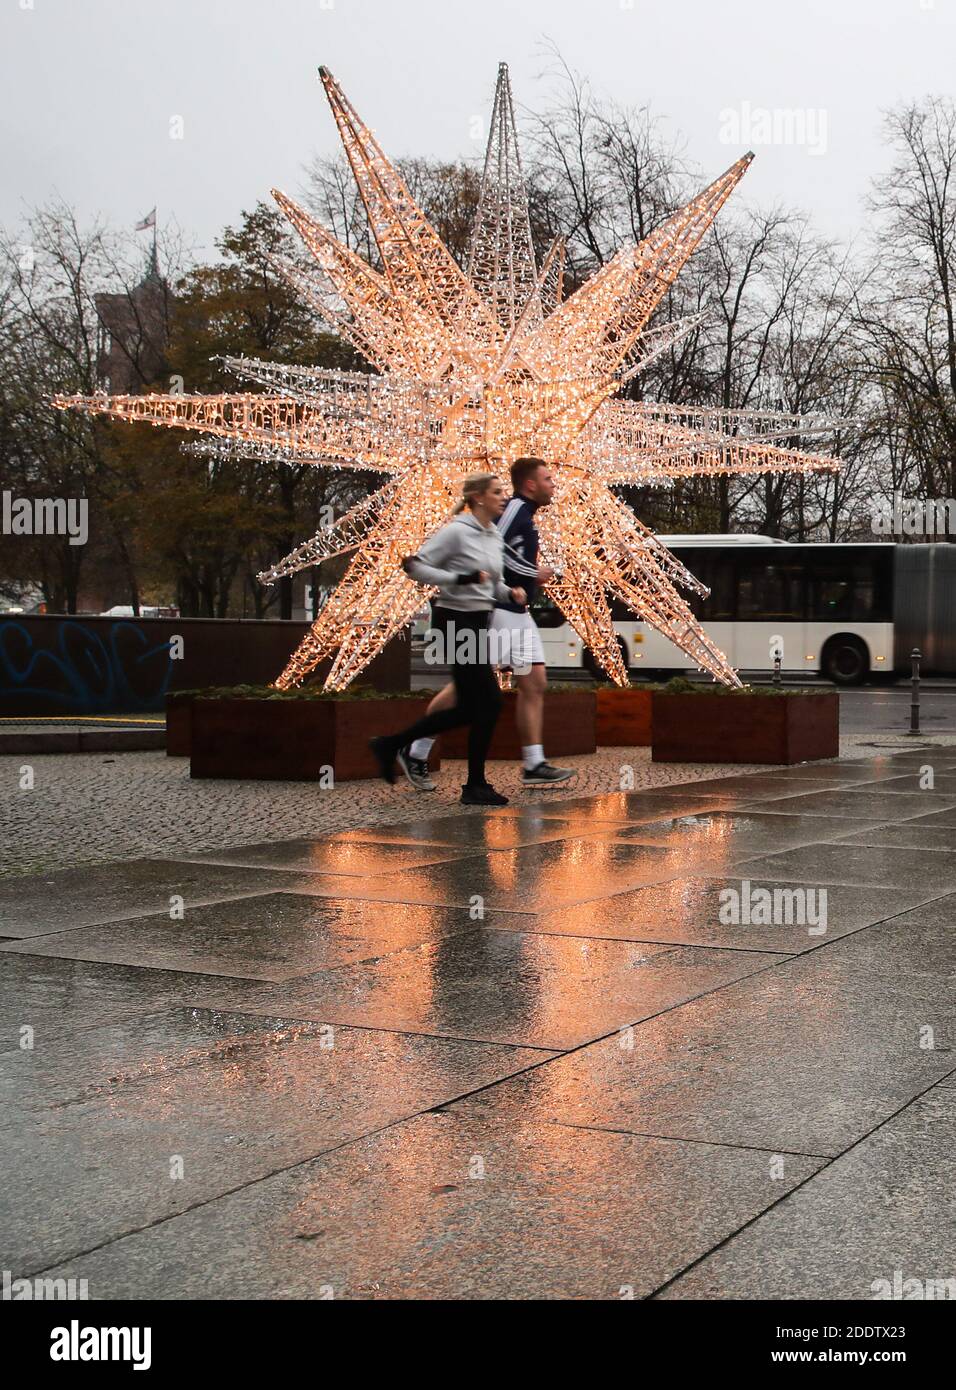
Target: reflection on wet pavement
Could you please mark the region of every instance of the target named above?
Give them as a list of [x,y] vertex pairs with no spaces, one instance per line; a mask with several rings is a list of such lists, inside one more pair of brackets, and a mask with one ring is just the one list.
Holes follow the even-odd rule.
[[615,827],[604,823],[592,824],[586,816],[562,817],[560,812],[546,806],[507,814],[490,814],[483,817],[446,816],[398,825],[385,825],[343,832],[331,837],[330,844],[359,843],[364,846],[379,844],[414,845],[432,845],[462,848],[471,853],[481,850],[507,850],[551,840],[561,840],[584,833],[606,835],[615,833]]
[[[815,920],[799,921],[794,913],[790,919],[768,923],[742,919],[742,915],[723,912],[727,890],[743,895],[743,877],[692,877],[675,879],[538,916],[536,929],[542,932],[673,943],[738,950],[767,951],[794,954],[819,947],[822,937],[830,941],[884,919],[887,911],[886,891],[831,884],[827,886],[827,920],[825,933],[812,932]],[[926,901],[937,889],[893,894],[896,912]],[[754,874],[749,884],[772,891],[790,889],[794,886],[778,876]]]
[[916,890],[929,883],[939,893],[956,888],[956,854],[938,851],[907,848],[877,848],[842,843],[813,845],[749,860],[739,865],[740,871],[756,878],[778,878],[801,882],[819,882]]
[[634,1046],[623,1046],[620,1036],[599,1041],[458,1103],[468,1114],[498,1114],[540,1123],[555,1122],[681,1139],[770,1148],[813,1155],[837,1155],[954,1069],[949,1051],[919,1048],[919,1027],[931,1024],[951,1043],[956,1015],[954,999],[922,978],[854,980],[852,959],[828,968],[825,950],[791,960],[652,1018],[635,1031]]
[[451,860],[457,857],[455,850],[438,847],[388,844],[293,840],[258,844],[205,852],[183,858],[194,862],[249,866],[322,874],[347,875],[361,877],[393,873],[414,867]]
[[662,945],[640,945],[603,939],[567,938],[530,932],[480,930],[447,938],[442,942],[398,951],[378,959],[274,986],[262,998],[267,1007],[293,1015],[404,1031],[513,1042],[554,1049],[574,1047],[773,963],[778,957],[744,952],[686,951]]
[[133,1286],[150,1298],[171,1287],[183,1298],[316,1298],[323,1289],[342,1299],[620,1299],[625,1291],[640,1299],[727,1237],[819,1168],[819,1159],[790,1157],[778,1178],[771,1152],[667,1141],[556,1126],[475,1121],[463,1116],[432,1114],[418,1117],[154,1228],[68,1265],[107,1299]]
[[[43,1066],[52,1077],[50,1102],[12,1127],[0,1127],[0,1151],[6,1180],[0,1200],[0,1256],[4,1267],[28,1273],[265,1176],[522,1069],[550,1054],[481,1043],[334,1027],[262,1014],[237,1020],[226,1014],[207,1013],[205,1046],[191,1011],[173,1011],[136,1041],[128,1028],[126,1054],[110,1065],[104,1039],[87,1082],[69,1062],[69,1043],[52,1046]],[[11,1072],[21,1060],[11,1052],[0,1058],[4,1072]],[[87,1053],[97,1056],[96,1040],[86,1039]]]
[[0,933],[10,937],[25,938],[123,918],[170,910],[171,900],[182,898],[184,905],[239,898],[281,890],[290,886],[286,874],[201,865],[171,860],[136,860],[112,864],[97,864],[34,877],[0,878]]
[[[859,1210],[859,1240],[841,1258],[845,1291],[872,1255],[877,1209],[845,1151],[869,1153],[871,1190],[889,1191],[896,1171],[893,1145],[866,1137],[895,1126],[912,1162],[933,1161],[931,1129],[907,1116],[952,1114],[956,952],[956,771],[940,757],[932,790],[919,784],[925,749],[893,757],[820,764],[466,816],[430,816],[333,835],[237,846],[180,860],[138,860],[0,882],[0,1069],[0,1265],[20,1276],[57,1267],[92,1280],[97,1297],[295,1297],[434,1298],[646,1297],[668,1282],[668,1297],[753,1288],[758,1256],[791,1269],[834,1217]],[[903,1247],[925,1211],[883,1209],[888,1231]],[[800,1183],[798,1223],[779,1199]]]
[[[398,902],[373,907],[364,901],[342,901],[288,893],[275,893],[192,908],[180,918],[172,921],[168,915],[142,917],[15,943],[3,948],[11,954],[47,954],[59,957],[235,977],[241,979],[278,981],[374,956],[473,927],[467,913],[461,909],[412,906]],[[516,915],[502,912],[502,924],[514,924]]]
[[684,855],[728,866],[744,856],[845,837],[851,825],[862,830],[875,827],[876,822],[848,822],[846,818],[770,815],[757,811],[740,812],[714,811],[662,820],[619,829],[616,833],[632,843],[656,844],[679,850]]
[[956,794],[949,798],[934,798],[926,793],[905,793],[885,791],[881,783],[855,786],[847,789],[808,792],[801,786],[799,794],[778,797],[771,801],[761,799],[759,808],[768,813],[782,813],[795,815],[848,817],[883,822],[903,820],[923,814],[932,809],[945,810],[956,808]]

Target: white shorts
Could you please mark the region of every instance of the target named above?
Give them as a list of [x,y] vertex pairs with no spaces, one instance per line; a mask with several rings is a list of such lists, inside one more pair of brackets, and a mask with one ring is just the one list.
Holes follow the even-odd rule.
[[518,675],[528,674],[533,664],[545,664],[543,649],[538,628],[529,612],[517,613],[495,607],[491,612],[488,631],[495,634],[492,656],[495,666],[509,667]]

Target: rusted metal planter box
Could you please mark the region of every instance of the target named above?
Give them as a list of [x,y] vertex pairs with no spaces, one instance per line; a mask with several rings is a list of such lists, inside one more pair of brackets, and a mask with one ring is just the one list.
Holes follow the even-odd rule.
[[[546,692],[544,699],[543,742],[547,758],[593,753],[597,747],[596,732],[597,709],[594,690]],[[514,760],[521,757],[521,745],[515,722],[517,693],[511,690],[504,693],[502,711],[494,735],[489,755],[492,760]],[[442,734],[439,741],[442,757],[462,759],[467,756],[468,729],[462,728]]]
[[191,737],[191,708],[194,697],[187,693],[183,694],[167,693],[165,698],[166,730],[166,755],[172,757],[186,757],[190,755]]
[[326,778],[331,767],[335,782],[378,777],[378,768],[367,746],[372,736],[394,732],[420,718],[427,706],[427,698],[411,696],[384,700],[317,700],[193,699],[191,714],[191,778],[310,781]]
[[636,688],[601,688],[596,691],[597,711],[597,743],[598,747],[613,746],[650,746],[652,739],[652,690]]
[[666,694],[653,693],[653,713],[652,760],[672,762],[788,764],[839,756],[839,695],[835,693],[772,695]]

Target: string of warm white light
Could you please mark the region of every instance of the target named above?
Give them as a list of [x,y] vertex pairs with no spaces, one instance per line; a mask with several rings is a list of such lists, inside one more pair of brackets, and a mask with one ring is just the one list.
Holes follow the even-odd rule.
[[529,218],[522,212],[527,206],[527,195],[520,161],[509,76],[506,64],[500,64],[491,121],[491,128],[467,266],[467,276],[493,313],[504,333],[513,333],[519,314],[527,307],[524,328],[538,329],[544,317]]
[[347,571],[276,683],[281,689],[299,683],[322,661],[332,659],[327,688],[343,689],[422,606],[424,590],[406,577],[400,563],[447,519],[465,474],[481,469],[504,472],[517,456],[543,457],[557,474],[554,500],[539,516],[544,557],[560,572],[548,591],[601,665],[621,686],[628,682],[612,624],[609,598],[620,600],[722,683],[740,684],[725,658],[695,620],[678,587],[700,595],[705,589],[611,491],[611,485],[657,483],[686,476],[830,472],[839,465],[830,457],[783,448],[774,443],[828,431],[834,423],[780,412],[724,410],[612,399],[625,381],[698,327],[700,315],[648,331],[647,322],[748,166],[749,153],[641,242],[623,249],[567,299],[563,298],[564,244],[556,239],[540,268],[536,263],[507,69],[501,64],[466,274],[459,268],[397,172],[326,69],[319,70],[382,260],[378,272],[282,192],[274,195],[313,257],[313,273],[279,260],[274,265],[328,324],[362,352],[380,374],[326,370],[243,358],[223,358],[227,369],[264,392],[210,396],[167,395],[60,397],[56,405],[186,430],[197,436],[187,448],[220,459],[246,458],[378,471],[387,476],[378,490],[260,576],[265,583],[355,550]]

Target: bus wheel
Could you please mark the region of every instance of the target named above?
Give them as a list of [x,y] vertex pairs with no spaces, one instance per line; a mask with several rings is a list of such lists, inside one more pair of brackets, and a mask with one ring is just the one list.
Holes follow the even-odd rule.
[[845,686],[856,686],[864,684],[870,669],[869,653],[865,643],[851,634],[842,634],[830,638],[825,645],[821,658],[821,672],[836,685]]
[[[594,657],[589,648],[584,648],[582,655],[582,664],[595,681],[602,683],[607,683],[611,679]],[[618,635],[617,640],[625,670],[629,670],[629,655],[625,641]]]

